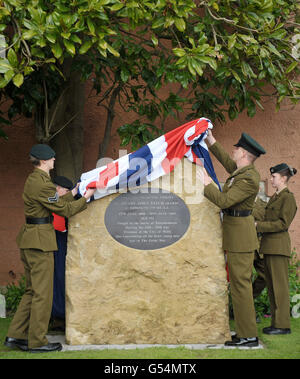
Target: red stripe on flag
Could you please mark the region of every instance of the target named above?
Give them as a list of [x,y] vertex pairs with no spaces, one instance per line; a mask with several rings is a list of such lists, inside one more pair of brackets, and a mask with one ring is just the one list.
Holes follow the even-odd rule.
[[187,152],[191,146],[187,146],[184,140],[184,136],[187,130],[194,126],[196,123],[195,133],[188,139],[191,140],[207,130],[208,126],[208,122],[205,120],[201,120],[197,119],[189,122],[169,132],[165,136],[165,140],[167,143],[167,148],[166,150],[167,156],[162,163],[162,167],[165,173],[173,172],[174,168],[178,161],[182,159]]
[[208,122],[206,120],[202,120],[198,122],[198,120],[194,120],[195,123],[196,121],[195,129],[195,133],[187,138],[189,139],[187,140],[191,141],[195,138],[199,136],[201,134],[206,130],[208,126]]

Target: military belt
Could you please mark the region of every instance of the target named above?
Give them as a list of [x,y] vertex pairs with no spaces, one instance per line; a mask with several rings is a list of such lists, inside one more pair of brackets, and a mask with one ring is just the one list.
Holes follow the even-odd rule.
[[235,217],[246,217],[252,214],[252,210],[242,210],[228,209],[224,209],[222,210],[224,214]]
[[53,220],[53,216],[50,216],[46,217],[42,217],[38,218],[30,217],[26,217],[26,223],[29,224],[51,224]]

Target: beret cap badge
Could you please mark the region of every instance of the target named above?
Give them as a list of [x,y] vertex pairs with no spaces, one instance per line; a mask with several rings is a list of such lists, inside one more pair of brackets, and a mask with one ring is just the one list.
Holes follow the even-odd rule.
[[297,171],[297,170],[291,167],[285,163],[281,163],[277,165],[270,168],[270,172],[271,174],[278,173],[288,170],[290,175],[291,176],[295,175]]

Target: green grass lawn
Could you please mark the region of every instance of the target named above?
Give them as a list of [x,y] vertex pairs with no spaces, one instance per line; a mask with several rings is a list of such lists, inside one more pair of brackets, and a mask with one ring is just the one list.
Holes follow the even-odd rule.
[[[61,352],[35,354],[27,353],[17,350],[13,350],[8,348],[3,345],[11,318],[0,319],[0,359],[95,359],[246,359],[300,359],[300,318],[291,320],[292,334],[280,336],[270,336],[262,334],[262,328],[270,325],[270,320],[264,319],[258,326],[260,342],[264,345],[264,349],[252,350],[225,349],[217,350],[213,349],[197,350],[190,350],[182,347],[174,348],[163,348],[165,347],[130,350],[79,351]],[[232,328],[234,327],[234,323],[232,323]]]

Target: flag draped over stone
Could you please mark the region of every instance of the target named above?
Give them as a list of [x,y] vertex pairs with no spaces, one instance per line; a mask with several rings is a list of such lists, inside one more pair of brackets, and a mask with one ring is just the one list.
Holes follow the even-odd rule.
[[213,128],[211,121],[206,118],[200,118],[189,122],[159,137],[136,151],[122,157],[106,165],[87,172],[83,174],[80,179],[79,193],[83,195],[88,188],[98,188],[93,199],[98,199],[124,188],[133,188],[155,180],[160,177],[173,171],[175,166],[185,157],[192,162],[204,166],[208,173],[220,188],[209,153],[205,140],[207,136],[207,130]]

